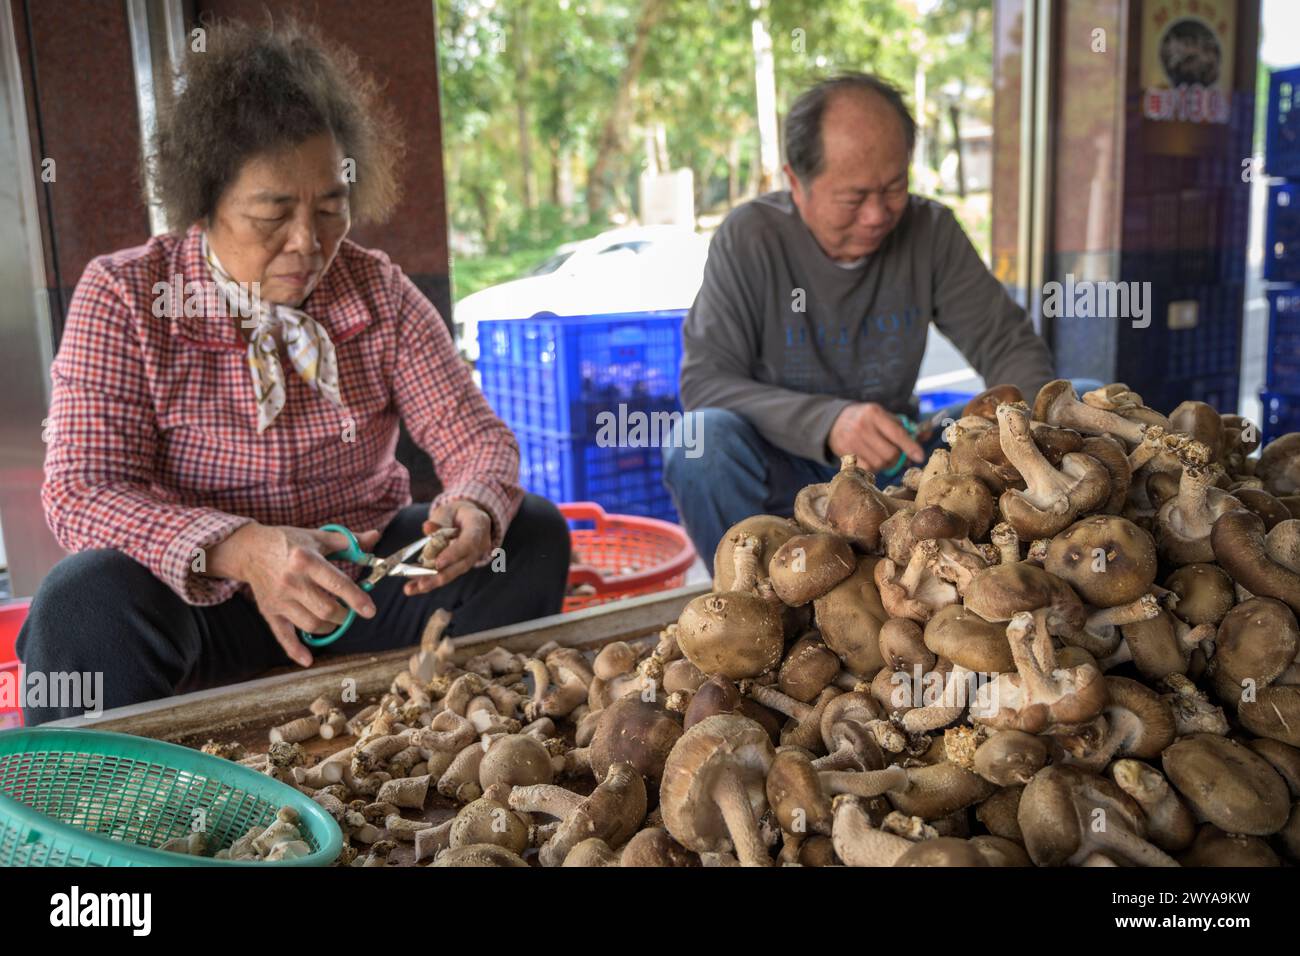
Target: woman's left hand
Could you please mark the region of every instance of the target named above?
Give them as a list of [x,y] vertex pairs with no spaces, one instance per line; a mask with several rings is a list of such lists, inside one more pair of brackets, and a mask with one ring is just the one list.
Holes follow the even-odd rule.
[[431,534],[444,527],[457,527],[461,532],[436,559],[435,566],[439,572],[436,576],[413,578],[405,585],[404,593],[409,596],[425,593],[456,579],[488,554],[492,541],[492,518],[474,502],[462,499],[449,501],[431,510],[430,517],[422,526],[422,533]]

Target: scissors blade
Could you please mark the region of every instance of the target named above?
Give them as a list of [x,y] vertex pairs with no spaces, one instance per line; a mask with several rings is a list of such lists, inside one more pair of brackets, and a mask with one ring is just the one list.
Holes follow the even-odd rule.
[[383,559],[376,560],[369,579],[373,584],[388,576],[416,577],[433,575],[437,573],[436,569],[425,568],[420,565],[406,563],[410,558],[420,553],[429,541],[431,536],[425,536]]

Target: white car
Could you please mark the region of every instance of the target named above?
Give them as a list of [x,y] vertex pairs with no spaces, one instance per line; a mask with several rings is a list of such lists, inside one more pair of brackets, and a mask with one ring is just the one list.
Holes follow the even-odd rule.
[[539,313],[567,316],[686,309],[692,305],[701,283],[709,239],[688,228],[673,226],[632,226],[609,230],[591,239],[560,246],[554,254],[525,277],[480,290],[454,304],[453,315],[457,346],[465,358],[475,363],[479,357],[478,326],[481,321],[530,318]]

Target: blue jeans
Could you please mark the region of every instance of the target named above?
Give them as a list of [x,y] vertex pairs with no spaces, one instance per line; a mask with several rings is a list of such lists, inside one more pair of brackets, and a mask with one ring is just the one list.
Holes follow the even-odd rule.
[[[795,495],[805,485],[829,481],[838,470],[838,465],[804,459],[784,451],[769,443],[748,420],[733,411],[717,408],[700,408],[688,414],[696,416],[695,433],[697,448],[708,453],[689,458],[681,440],[674,440],[664,451],[664,482],[673,497],[679,515],[702,560],[710,567],[716,547],[730,526],[758,513],[791,517]],[[934,428],[927,436],[924,432],[917,438],[927,456],[942,444],[942,428]],[[932,414],[926,421],[941,422],[945,417],[958,418],[965,403],[959,403]],[[1101,381],[1075,378],[1072,383],[1079,394],[1102,386]],[[876,478],[880,486],[899,482],[901,475]]]

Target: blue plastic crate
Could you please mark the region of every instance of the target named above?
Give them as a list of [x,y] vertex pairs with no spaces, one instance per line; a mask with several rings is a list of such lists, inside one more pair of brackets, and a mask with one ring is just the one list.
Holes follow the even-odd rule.
[[1300,177],[1300,66],[1288,69],[1274,71],[1271,76],[1267,115],[1265,119],[1266,131],[1265,168],[1269,175],[1287,177]]
[[1268,281],[1289,282],[1300,282],[1300,184],[1284,183],[1275,183],[1269,186],[1265,225],[1265,240],[1263,262],[1263,278]]
[[515,429],[520,449],[520,483],[527,490],[555,501],[594,501],[602,505],[608,512],[657,518],[677,523],[678,516],[670,495],[663,483],[662,450],[656,447],[604,447],[584,438],[562,436],[550,433]]
[[948,407],[960,404],[963,405],[973,398],[975,393],[946,391],[932,391],[918,394],[919,412],[922,419],[928,418],[938,412]]
[[478,364],[484,394],[498,415],[514,430],[521,449],[521,484],[530,491],[557,501],[595,500],[610,512],[678,520],[671,499],[662,481],[662,449],[640,440],[637,447],[611,445],[601,427],[640,413],[648,421],[663,422],[663,415],[679,412],[678,379],[681,356],[681,324],[686,312],[674,311],[562,317],[543,313],[528,319],[487,321],[479,324],[480,357]]
[[485,321],[479,324],[480,370],[484,393],[500,416],[514,428],[542,429],[558,434],[595,436],[601,411],[618,414],[620,404],[629,411],[662,412],[678,411],[678,379],[681,356],[681,324],[686,312],[678,311],[561,317],[542,313],[529,319]]
[[1269,305],[1269,340],[1266,361],[1266,385],[1272,393],[1300,394],[1300,285],[1281,288],[1268,290],[1266,294]]
[[1262,405],[1261,440],[1264,445],[1285,434],[1293,432],[1300,432],[1300,394],[1292,394],[1269,392],[1262,392],[1260,396]]

